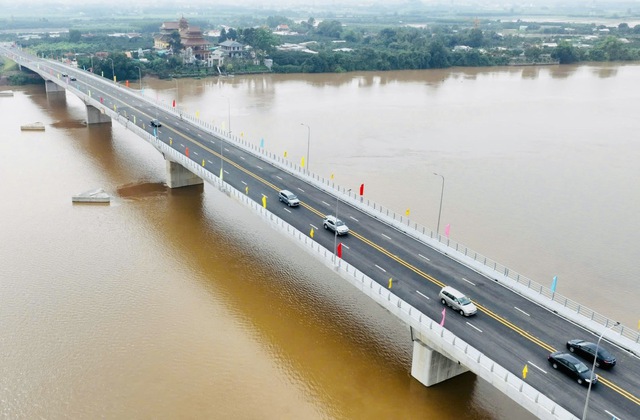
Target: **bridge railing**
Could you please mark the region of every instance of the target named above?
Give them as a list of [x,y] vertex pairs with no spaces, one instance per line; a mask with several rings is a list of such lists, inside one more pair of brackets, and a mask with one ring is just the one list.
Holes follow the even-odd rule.
[[[567,316],[577,315],[582,320],[590,321],[586,326],[597,334],[606,328],[605,337],[627,348],[629,343],[640,344],[640,332],[633,328],[620,324],[601,314],[559,293],[554,292],[549,288],[446,236],[439,235],[430,229],[411,220],[403,212],[399,212],[358,195],[328,179],[315,174],[279,155],[270,152],[256,142],[234,134],[185,112],[167,103],[146,97],[141,92],[127,88],[129,92],[136,93],[143,99],[170,112],[181,116],[195,125],[239,146],[258,157],[311,182],[318,187],[350,204],[363,210],[382,221],[402,231],[416,239],[446,254],[496,280],[501,279],[511,280],[514,285],[502,280],[502,284],[517,291],[523,287],[531,292],[526,295],[546,307],[553,306],[554,311],[558,306],[564,309],[563,314]],[[29,62],[25,60],[22,64],[28,66]],[[102,83],[112,83],[105,79]],[[73,86],[64,86],[73,90]],[[84,72],[99,77],[91,72]],[[618,338],[624,338],[621,342]]]

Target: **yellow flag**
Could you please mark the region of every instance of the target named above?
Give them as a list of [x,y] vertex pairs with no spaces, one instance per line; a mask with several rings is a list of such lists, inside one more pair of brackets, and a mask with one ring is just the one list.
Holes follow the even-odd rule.
[[220,173],[220,177],[219,177],[222,181],[223,177],[223,169],[221,166]]
[[196,111],[195,116],[196,114],[196,118],[199,118],[199,111]]
[[263,207],[266,208],[267,198],[267,197],[263,195],[262,200]]
[[305,165],[305,160],[303,156],[301,159],[301,167],[305,168],[304,167]]
[[528,371],[528,366],[526,363],[525,365],[522,372],[523,378],[524,379],[526,378]]
[[411,209],[407,208],[405,213],[407,217],[410,215],[410,210]]
[[332,181],[334,178],[334,174],[332,173],[330,177]]
[[313,238],[314,236],[314,230],[315,229],[311,228],[310,233],[310,237]]
[[136,124],[136,117],[134,114],[133,118],[134,120],[134,124]]
[[205,165],[205,161],[203,158],[202,163],[203,168]]
[[247,194],[248,196],[249,188],[247,185],[245,189],[245,194]]
[[392,278],[389,278],[388,287],[390,290],[392,287]]
[[117,108],[115,103],[113,106],[114,111],[117,111]]
[[171,146],[172,144],[173,138],[172,140],[171,136],[169,139],[170,143]]
[[287,155],[287,151],[284,151],[284,156],[286,159]]

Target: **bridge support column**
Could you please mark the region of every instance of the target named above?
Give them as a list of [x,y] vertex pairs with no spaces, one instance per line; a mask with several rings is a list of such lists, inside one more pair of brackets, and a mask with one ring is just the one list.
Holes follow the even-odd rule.
[[175,162],[166,159],[167,184],[171,188],[176,188],[188,186],[195,185],[203,184],[203,180],[189,171],[181,165]]
[[60,92],[65,93],[65,89],[54,82],[49,80],[45,80],[45,90],[47,94]]
[[424,385],[429,387],[468,371],[466,367],[458,363],[453,361],[429,347],[425,344],[418,340],[414,339],[413,344],[413,353],[411,375]]
[[87,124],[111,123],[111,118],[100,110],[90,105],[86,105],[87,111]]

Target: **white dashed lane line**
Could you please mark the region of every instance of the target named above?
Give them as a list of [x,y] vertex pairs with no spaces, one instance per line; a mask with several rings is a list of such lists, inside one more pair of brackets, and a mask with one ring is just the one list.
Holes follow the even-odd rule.
[[527,364],[532,366],[533,367],[537,369],[545,374],[547,374],[547,372],[541,368],[529,361],[527,361]]
[[514,309],[515,309],[523,314],[527,316],[529,316],[531,315],[517,307],[514,307]]
[[417,289],[416,293],[425,298],[428,300],[430,300],[430,298],[419,291]]
[[468,283],[474,286],[476,286],[476,284],[470,281],[465,278],[463,278],[461,279]]
[[484,332],[480,329],[471,324],[472,323],[467,322],[465,323],[479,332],[481,333]]

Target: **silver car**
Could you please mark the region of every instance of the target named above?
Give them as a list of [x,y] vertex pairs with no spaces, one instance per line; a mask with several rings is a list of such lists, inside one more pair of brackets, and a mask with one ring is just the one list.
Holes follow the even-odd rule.
[[286,204],[290,207],[292,207],[299,206],[300,202],[298,198],[295,194],[288,190],[281,190],[278,195],[279,197],[279,201],[280,201]]
[[462,293],[452,287],[446,286],[440,290],[439,296],[442,304],[452,308],[464,316],[470,316],[477,313],[477,308],[471,300]]
[[349,229],[346,224],[339,219],[332,215],[327,215],[323,221],[323,225],[325,229],[331,230],[339,235],[344,235],[348,233]]

